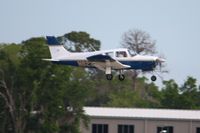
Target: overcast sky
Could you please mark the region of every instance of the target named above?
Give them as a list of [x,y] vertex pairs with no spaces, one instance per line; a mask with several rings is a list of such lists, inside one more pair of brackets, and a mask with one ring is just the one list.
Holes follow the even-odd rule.
[[102,49],[120,48],[121,37],[123,33],[131,29],[140,29],[149,33],[152,38],[156,40],[156,46],[159,53],[164,54],[167,59],[167,67],[171,73],[164,75],[164,79],[174,78],[179,84],[183,83],[187,76],[192,76],[200,80],[200,21],[200,0],[97,0],[21,0],[0,0],[0,42],[10,43],[12,42],[19,43],[32,37],[51,35],[59,36],[72,31],[86,31],[94,38],[100,40],[102,44]]

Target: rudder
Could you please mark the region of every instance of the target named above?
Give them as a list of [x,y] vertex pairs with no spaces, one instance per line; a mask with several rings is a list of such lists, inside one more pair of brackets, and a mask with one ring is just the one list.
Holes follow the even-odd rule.
[[49,45],[49,48],[52,60],[53,59],[57,59],[61,57],[63,57],[69,54],[70,52],[65,49],[62,44],[59,43],[57,39],[53,36],[46,36],[48,47]]

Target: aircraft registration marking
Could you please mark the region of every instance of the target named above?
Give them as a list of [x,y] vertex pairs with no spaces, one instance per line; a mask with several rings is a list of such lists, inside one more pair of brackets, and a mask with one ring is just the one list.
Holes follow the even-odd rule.
[[77,61],[79,66],[93,66],[93,63],[85,60],[81,60]]

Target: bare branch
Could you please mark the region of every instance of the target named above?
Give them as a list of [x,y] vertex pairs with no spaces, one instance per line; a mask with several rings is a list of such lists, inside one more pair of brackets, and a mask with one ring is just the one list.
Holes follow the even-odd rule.
[[122,37],[122,46],[127,48],[139,54],[145,54],[143,55],[150,54],[155,54],[156,52],[155,45],[156,41],[151,39],[150,35],[147,33],[143,31],[139,30],[129,30],[128,32],[124,33],[124,35]]

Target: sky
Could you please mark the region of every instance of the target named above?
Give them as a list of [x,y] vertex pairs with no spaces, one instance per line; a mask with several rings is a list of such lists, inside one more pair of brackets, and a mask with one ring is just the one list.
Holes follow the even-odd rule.
[[19,43],[32,37],[51,35],[59,36],[72,31],[84,31],[90,34],[92,37],[101,41],[101,49],[106,49],[119,48],[121,44],[123,34],[129,30],[134,29],[139,29],[149,33],[152,39],[156,40],[156,47],[158,52],[166,57],[167,61],[167,68],[170,73],[162,75],[165,80],[174,79],[179,85],[183,84],[187,77],[188,76],[192,76],[197,79],[199,84],[200,76],[200,51],[200,0],[0,0],[0,43]]

